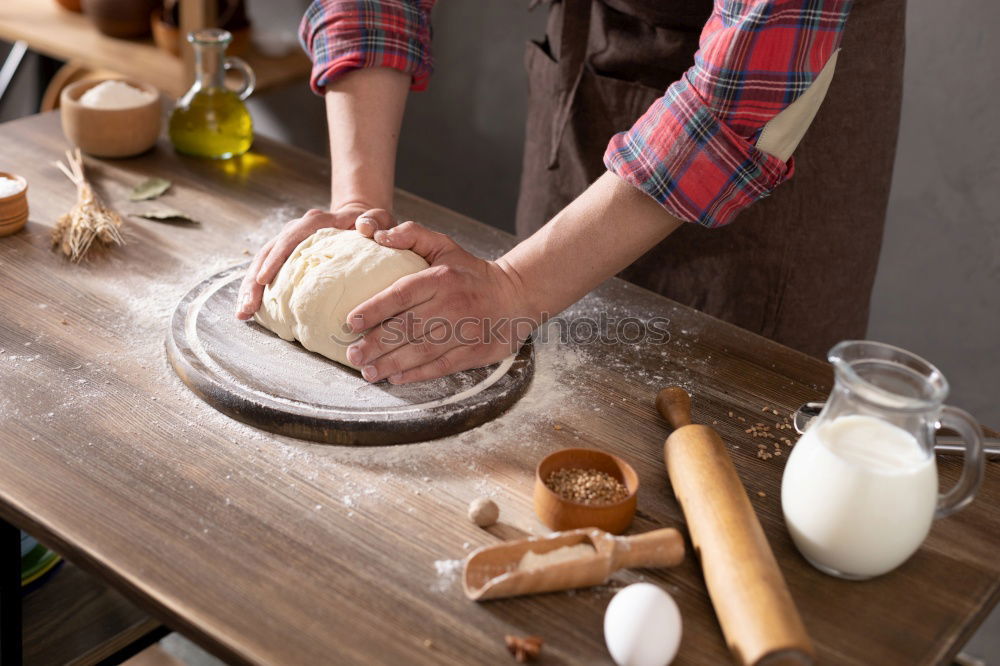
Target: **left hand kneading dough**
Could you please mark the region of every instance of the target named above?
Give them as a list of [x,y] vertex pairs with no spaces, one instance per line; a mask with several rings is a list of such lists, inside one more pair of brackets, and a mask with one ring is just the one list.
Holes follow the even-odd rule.
[[265,287],[262,304],[254,318],[260,324],[287,341],[298,340],[305,348],[348,366],[357,368],[346,359],[346,348],[361,335],[345,333],[344,326],[348,315],[355,307],[394,283],[398,279],[429,267],[425,260],[411,251],[387,248],[353,230],[321,229],[300,243],[289,257],[272,282]]

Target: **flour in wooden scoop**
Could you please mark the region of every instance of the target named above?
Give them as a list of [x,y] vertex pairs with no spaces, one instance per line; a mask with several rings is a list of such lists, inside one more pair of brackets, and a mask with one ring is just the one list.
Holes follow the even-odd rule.
[[596,554],[595,548],[590,543],[580,543],[572,545],[563,546],[554,550],[543,553],[537,553],[530,550],[525,553],[519,561],[516,568],[517,571],[530,571],[590,557]]

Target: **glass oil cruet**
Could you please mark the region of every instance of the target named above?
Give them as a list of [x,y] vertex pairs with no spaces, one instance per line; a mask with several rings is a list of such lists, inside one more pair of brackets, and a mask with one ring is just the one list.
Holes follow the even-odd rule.
[[[254,91],[255,77],[251,68],[242,59],[224,56],[232,37],[227,30],[208,28],[189,33],[187,39],[194,49],[195,63],[195,80],[191,88],[178,100],[169,121],[169,136],[176,150],[186,155],[214,159],[226,159],[244,154],[253,142],[252,119],[244,101]],[[242,88],[237,92],[225,86],[225,73],[232,69],[238,70],[244,79]]]
[[[970,503],[982,481],[985,461],[981,428],[967,412],[943,404],[949,387],[941,372],[927,361],[903,349],[872,341],[843,341],[831,349],[828,357],[835,371],[835,385],[820,415],[812,421],[791,452],[782,477],[782,507],[786,524],[800,553],[821,571],[842,578],[860,580],[884,574],[902,564],[921,546],[935,518],[946,517]],[[943,494],[938,493],[938,478],[934,447],[936,430],[943,427],[957,432],[965,443],[963,471],[956,484]]]

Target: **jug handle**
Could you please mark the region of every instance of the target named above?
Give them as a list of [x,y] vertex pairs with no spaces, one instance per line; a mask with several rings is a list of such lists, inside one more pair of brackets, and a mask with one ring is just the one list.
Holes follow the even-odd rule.
[[256,83],[256,78],[252,68],[243,60],[237,57],[226,57],[224,63],[224,69],[227,71],[235,69],[239,71],[243,78],[243,84],[239,91],[235,91],[241,100],[245,100],[254,91]]
[[950,515],[965,507],[972,501],[982,482],[984,473],[984,447],[980,425],[964,410],[949,406],[943,406],[938,426],[948,428],[957,432],[965,444],[964,462],[961,476],[956,484],[946,493],[939,495],[935,517],[940,518]]

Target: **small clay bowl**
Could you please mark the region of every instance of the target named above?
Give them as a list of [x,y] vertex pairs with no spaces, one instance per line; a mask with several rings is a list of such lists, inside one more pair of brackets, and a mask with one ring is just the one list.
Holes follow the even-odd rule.
[[0,172],[0,176],[21,182],[23,188],[18,192],[5,197],[0,197],[0,236],[6,236],[15,233],[25,226],[29,213],[27,197],[28,182],[22,177],[11,173]]
[[60,96],[60,111],[63,131],[67,139],[88,154],[99,157],[114,158],[129,157],[145,152],[155,145],[160,135],[162,119],[159,92],[155,87],[129,79],[120,79],[133,87],[155,94],[155,99],[137,106],[120,109],[104,109],[85,106],[79,100],[86,91],[108,79],[79,81],[64,88]]
[[[595,527],[614,534],[621,534],[630,526],[636,510],[639,479],[633,467],[617,456],[593,449],[570,448],[557,451],[543,458],[537,466],[533,497],[535,513],[543,524],[554,530],[559,531],[588,527]],[[625,499],[614,503],[600,505],[580,503],[563,498],[546,485],[545,481],[553,471],[566,468],[592,469],[605,472],[617,479],[625,485],[629,494]]]

